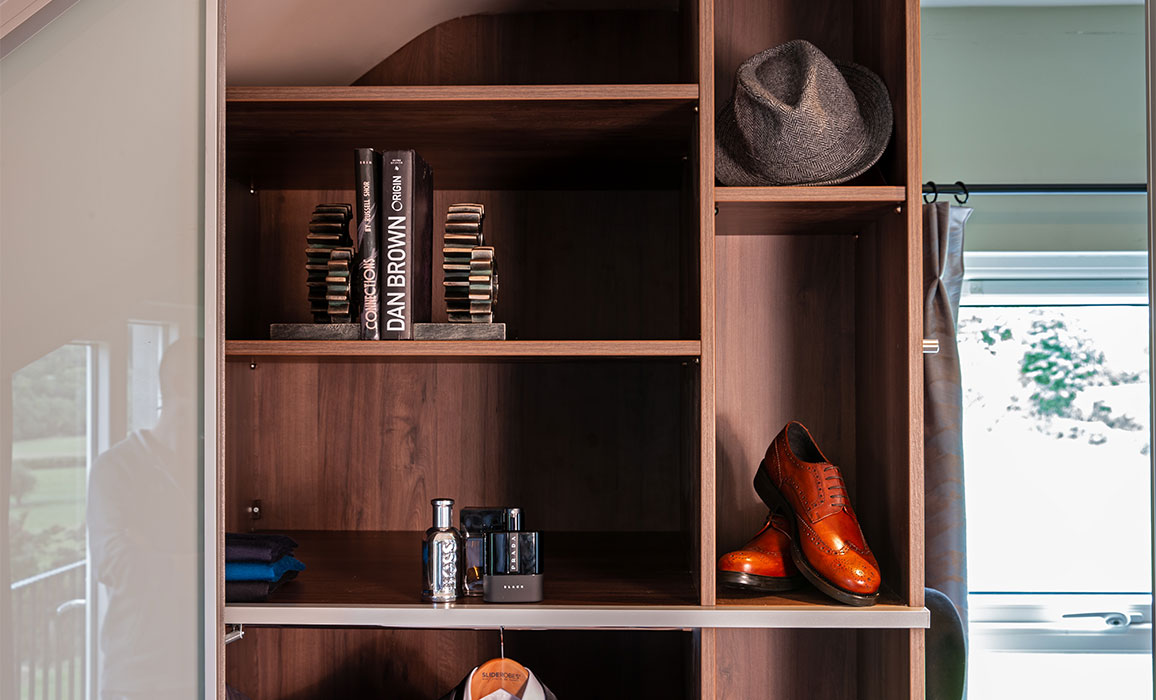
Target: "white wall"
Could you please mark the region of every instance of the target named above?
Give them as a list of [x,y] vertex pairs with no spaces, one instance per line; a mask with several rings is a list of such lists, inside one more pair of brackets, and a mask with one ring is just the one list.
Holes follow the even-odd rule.
[[[922,17],[923,93],[923,181],[976,183],[1141,183],[1145,181],[1145,67],[1143,6],[923,8]],[[1146,206],[1143,197],[975,197],[970,202],[977,209],[967,228],[969,250],[1044,250],[1141,249],[1146,248]]]

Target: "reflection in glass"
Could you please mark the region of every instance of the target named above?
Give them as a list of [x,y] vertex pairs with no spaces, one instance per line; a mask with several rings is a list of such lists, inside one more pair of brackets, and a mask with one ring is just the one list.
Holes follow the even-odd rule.
[[195,688],[180,685],[180,679],[187,676],[189,639],[195,639],[197,628],[190,616],[172,616],[172,605],[196,607],[196,597],[188,595],[190,587],[172,579],[177,572],[197,571],[199,541],[187,535],[188,524],[197,520],[197,502],[188,496],[197,492],[198,472],[184,468],[189,456],[201,451],[197,434],[187,429],[198,422],[197,376],[186,369],[195,366],[199,348],[194,340],[181,340],[166,349],[158,371],[162,406],[155,426],[133,432],[96,458],[89,481],[89,538],[94,576],[101,585],[107,605],[99,636],[102,659],[101,688],[114,691],[101,697],[180,697]]
[[16,679],[22,697],[31,697],[34,689],[46,689],[51,697],[82,698],[85,681],[86,577],[85,483],[91,458],[92,413],[89,409],[92,381],[91,346],[70,343],[49,353],[16,371],[12,381],[12,469],[9,485],[9,524],[10,588],[16,638]]

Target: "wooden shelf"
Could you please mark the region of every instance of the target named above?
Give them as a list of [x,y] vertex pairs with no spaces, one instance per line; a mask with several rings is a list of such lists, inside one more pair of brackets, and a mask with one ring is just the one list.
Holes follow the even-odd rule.
[[830,203],[859,203],[878,202],[902,204],[906,198],[906,188],[902,186],[790,186],[786,187],[716,187],[715,192],[715,203],[802,203],[807,202]]
[[[802,607],[811,608],[819,608],[828,607],[843,608],[847,607],[822,594],[805,582],[798,590],[769,595],[749,594],[733,588],[720,586],[717,592],[716,605],[720,607],[751,609],[761,609],[765,608],[786,609]],[[885,587],[880,594],[877,604],[862,610],[871,609],[893,613],[897,611],[918,611],[919,609],[905,606],[899,596]]]
[[352,173],[352,148],[369,144],[382,149],[413,147],[433,166],[436,186],[442,189],[552,187],[607,189],[623,186],[678,187],[694,131],[699,88],[694,84],[662,85],[444,86],[242,87],[227,89],[226,120],[231,176],[256,188],[345,189]]
[[[902,196],[894,200],[892,191],[904,188],[849,188],[850,192],[843,194],[832,192],[841,188],[719,188],[716,192],[721,193],[725,190],[742,190],[717,197],[716,236],[735,235],[857,234],[865,232],[882,217],[902,216],[905,206]],[[803,192],[811,189],[822,190],[817,196]]]
[[[546,599],[540,604],[494,605],[472,598],[441,605],[420,603],[420,532],[289,532],[300,544],[296,554],[308,567],[298,578],[282,586],[267,603],[226,605],[224,622],[236,624],[310,626],[348,625],[411,628],[540,628],[575,629],[606,628],[624,629],[732,628],[926,628],[930,617],[925,609],[884,603],[870,608],[854,608],[825,601],[818,593],[759,600],[757,604],[698,605],[688,566],[679,564],[687,559],[681,536],[675,533],[544,533]],[[646,556],[638,557],[640,541],[645,543]]]
[[[542,549],[547,580],[545,606],[693,605],[699,600],[693,586],[682,536],[678,533],[592,533],[543,532]],[[411,606],[421,603],[421,532],[397,531],[300,531],[287,533],[300,543],[295,555],[307,565],[307,570],[275,592],[269,604],[287,606]],[[464,598],[454,605],[458,608],[491,607],[479,598]],[[638,557],[639,542],[645,542],[648,556]],[[419,608],[435,609],[429,604]]]
[[697,340],[617,341],[296,341],[233,340],[226,342],[226,356],[231,359],[242,359],[254,356],[355,357],[575,357],[697,357],[701,351],[701,342]]

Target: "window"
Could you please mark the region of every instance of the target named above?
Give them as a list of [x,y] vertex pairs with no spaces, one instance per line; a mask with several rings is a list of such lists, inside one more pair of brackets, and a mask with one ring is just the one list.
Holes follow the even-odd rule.
[[963,375],[970,627],[969,688],[970,697],[1151,698],[1151,553],[1148,304],[1145,253],[1018,253],[969,253],[959,321],[959,349]]

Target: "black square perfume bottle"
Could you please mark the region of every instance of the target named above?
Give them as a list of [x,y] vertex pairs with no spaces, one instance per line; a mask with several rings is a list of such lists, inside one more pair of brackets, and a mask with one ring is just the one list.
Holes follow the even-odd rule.
[[487,537],[487,566],[484,578],[484,601],[489,602],[503,603],[524,602],[540,602],[543,598],[543,584],[544,580],[540,544],[540,532],[511,531],[507,532],[492,532]]
[[463,589],[466,596],[482,596],[484,592],[484,576],[487,571],[487,536],[493,532],[502,532],[512,529],[516,530],[521,528],[521,509],[514,507],[470,507],[462,510],[460,516],[460,529],[464,542]]

